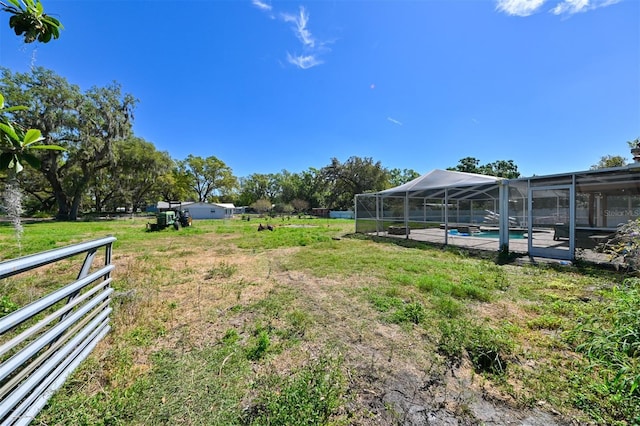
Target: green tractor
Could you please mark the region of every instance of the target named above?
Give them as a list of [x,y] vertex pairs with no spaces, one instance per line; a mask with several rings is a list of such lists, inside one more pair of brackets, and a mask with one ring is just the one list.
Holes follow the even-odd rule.
[[187,227],[192,225],[192,219],[188,211],[175,211],[171,210],[169,211],[159,212],[156,217],[156,223],[147,223],[147,230],[152,231],[159,231],[171,226],[176,230],[180,230],[180,226]]

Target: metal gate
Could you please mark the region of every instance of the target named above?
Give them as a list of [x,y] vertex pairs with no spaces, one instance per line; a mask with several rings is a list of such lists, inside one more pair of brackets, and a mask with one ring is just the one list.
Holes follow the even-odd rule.
[[[115,268],[111,263],[112,246],[116,237],[107,237],[100,239],[19,258],[0,263],[0,281],[77,255],[86,254],[76,280],[53,292],[0,319],[0,425],[26,425],[34,418],[54,392],[60,387],[71,373],[88,355],[96,345],[109,331],[110,299],[112,293],[110,273]],[[98,250],[104,248],[104,265],[93,266]]]

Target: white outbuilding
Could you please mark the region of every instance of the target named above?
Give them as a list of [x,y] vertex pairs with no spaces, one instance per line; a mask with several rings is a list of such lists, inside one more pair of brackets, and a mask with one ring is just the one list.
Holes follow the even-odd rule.
[[187,211],[193,219],[228,219],[234,217],[235,207],[232,203],[209,203],[199,202],[186,205],[188,206],[183,206],[183,210]]

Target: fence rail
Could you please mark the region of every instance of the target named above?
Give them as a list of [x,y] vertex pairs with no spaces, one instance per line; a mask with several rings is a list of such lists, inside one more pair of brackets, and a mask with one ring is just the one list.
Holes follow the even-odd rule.
[[[31,422],[52,395],[64,382],[71,373],[88,355],[109,330],[110,298],[113,290],[110,286],[113,267],[111,263],[112,247],[116,237],[107,237],[11,260],[0,263],[0,280],[15,276],[76,256],[86,254],[75,280],[0,319],[0,425],[25,425]],[[102,265],[93,265],[100,249],[104,249],[104,261]]]

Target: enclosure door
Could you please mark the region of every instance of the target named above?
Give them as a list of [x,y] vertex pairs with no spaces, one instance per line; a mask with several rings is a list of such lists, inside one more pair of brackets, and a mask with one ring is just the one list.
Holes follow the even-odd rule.
[[538,187],[529,188],[528,199],[529,208],[528,233],[528,249],[530,256],[536,256],[560,259],[573,259],[574,247],[575,212],[574,205],[574,189],[570,184],[560,186]]

